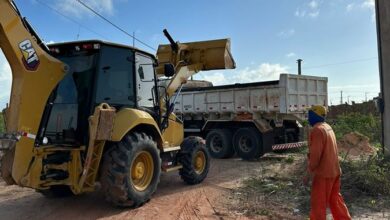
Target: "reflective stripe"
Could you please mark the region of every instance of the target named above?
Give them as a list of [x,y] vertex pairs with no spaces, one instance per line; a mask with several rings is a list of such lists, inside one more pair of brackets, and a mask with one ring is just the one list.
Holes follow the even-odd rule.
[[32,139],[36,139],[36,135],[30,133],[24,132],[23,131],[22,136]]
[[304,141],[302,142],[290,143],[284,144],[280,144],[274,145],[272,146],[272,150],[281,150],[297,148],[301,147],[308,144],[306,143],[308,142]]

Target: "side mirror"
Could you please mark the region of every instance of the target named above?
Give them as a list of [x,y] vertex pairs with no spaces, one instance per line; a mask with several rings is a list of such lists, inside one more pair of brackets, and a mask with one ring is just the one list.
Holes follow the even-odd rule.
[[173,65],[174,64],[169,63],[165,63],[167,64],[164,64],[164,75],[167,77],[172,77],[175,73],[175,69]]

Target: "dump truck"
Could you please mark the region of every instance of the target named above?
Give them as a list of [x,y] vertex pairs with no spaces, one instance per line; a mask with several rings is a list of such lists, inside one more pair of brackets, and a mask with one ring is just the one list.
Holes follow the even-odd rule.
[[[327,78],[303,75],[281,74],[279,80],[217,86],[189,87],[183,88],[175,103],[175,113],[184,121],[184,131],[187,136],[198,135],[206,138],[206,145],[211,155],[216,158],[228,158],[236,153],[242,158],[248,160],[260,157],[264,154],[273,150],[280,150],[297,147],[304,145],[304,125],[307,109],[313,105],[328,105]],[[208,85],[204,81],[192,84]]]
[[[95,184],[99,182],[107,200],[118,206],[137,207],[149,201],[157,186],[162,172],[178,171],[182,179],[189,184],[198,184],[206,178],[210,164],[209,155],[200,137],[184,137],[183,122],[173,113],[175,93],[185,83],[188,78],[200,71],[235,68],[235,63],[230,52],[230,39],[225,39],[185,43],[175,42],[165,29],[164,33],[171,44],[158,46],[157,56],[130,46],[97,40],[78,41],[52,44],[48,47],[41,39],[11,0],[0,0],[0,47],[9,63],[12,71],[12,88],[9,106],[5,110],[6,133],[0,136],[0,149],[8,148],[2,160],[2,176],[7,183],[35,189],[46,196],[77,195],[95,190]],[[169,83],[163,87],[159,86],[158,79],[165,76]]]

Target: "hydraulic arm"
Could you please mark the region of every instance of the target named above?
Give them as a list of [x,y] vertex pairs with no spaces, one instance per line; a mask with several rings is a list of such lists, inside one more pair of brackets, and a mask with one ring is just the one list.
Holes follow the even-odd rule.
[[43,113],[50,95],[53,90],[64,76],[66,67],[63,63],[54,58],[47,53],[44,45],[39,45],[38,42],[42,43],[25,19],[21,18],[18,10],[13,2],[9,0],[0,0],[0,6],[1,10],[0,17],[0,47],[9,63],[12,71],[12,89],[9,109],[6,112],[6,119],[7,123],[6,128],[7,133],[11,133],[21,137],[19,141],[16,145],[14,161],[13,167],[18,167],[18,169],[13,169],[13,175],[18,182],[25,173],[31,161],[34,146],[39,140],[37,136]]
[[157,75],[168,75],[169,67],[171,64],[173,71],[172,76],[166,89],[165,94],[160,95],[160,105],[161,111],[166,114],[166,119],[173,110],[172,105],[175,103],[166,104],[177,90],[193,75],[201,71],[224,69],[235,69],[235,63],[230,51],[230,39],[225,39],[185,43],[175,42],[166,30],[164,30],[164,34],[170,42],[170,45],[160,45],[157,52],[157,57],[159,65],[157,68]]

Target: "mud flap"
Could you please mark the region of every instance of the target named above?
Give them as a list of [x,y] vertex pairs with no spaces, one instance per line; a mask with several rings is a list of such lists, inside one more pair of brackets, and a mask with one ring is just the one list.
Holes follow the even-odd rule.
[[263,154],[268,153],[273,151],[272,145],[273,147],[274,143],[274,133],[273,131],[270,131],[262,133],[263,149]]

